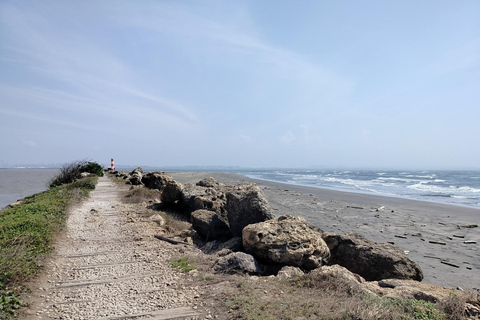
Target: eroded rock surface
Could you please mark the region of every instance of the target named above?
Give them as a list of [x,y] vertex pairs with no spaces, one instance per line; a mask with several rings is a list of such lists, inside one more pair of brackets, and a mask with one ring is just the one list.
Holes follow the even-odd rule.
[[227,215],[231,231],[236,236],[241,236],[243,228],[249,225],[275,218],[267,201],[259,187],[255,184],[251,183],[245,183],[232,187],[230,191],[226,195],[226,207]]
[[210,240],[217,239],[222,240],[226,240],[232,237],[229,227],[226,221],[221,217],[217,215],[214,211],[202,210],[195,210],[191,215],[191,220],[193,228],[205,239]]
[[251,253],[260,260],[272,263],[301,267],[310,270],[320,267],[330,255],[329,249],[322,238],[322,234],[309,225],[305,219],[300,217],[294,217],[286,215],[278,218],[267,221],[246,226],[243,230],[243,245],[246,251]]
[[331,255],[330,263],[340,265],[370,281],[392,278],[405,279],[410,279],[420,281],[424,278],[422,271],[418,265],[407,257],[402,250],[388,243],[377,243],[366,238],[356,233],[339,234],[325,233],[323,237],[329,248]]

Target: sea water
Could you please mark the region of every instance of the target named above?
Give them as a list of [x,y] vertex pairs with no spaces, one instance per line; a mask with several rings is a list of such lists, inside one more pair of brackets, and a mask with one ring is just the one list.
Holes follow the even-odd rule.
[[250,171],[239,172],[251,178],[280,182],[290,184],[323,188],[336,190],[397,197],[471,207],[480,208],[480,171],[390,171],[368,170],[252,170]]
[[0,209],[26,196],[34,194],[48,189],[48,183],[52,177],[59,173],[59,169],[27,169],[21,168],[19,169],[0,169]]

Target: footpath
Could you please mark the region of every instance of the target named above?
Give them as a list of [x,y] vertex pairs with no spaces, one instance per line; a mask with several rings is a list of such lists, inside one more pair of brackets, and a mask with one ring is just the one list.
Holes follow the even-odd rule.
[[199,296],[198,287],[186,285],[181,275],[171,267],[171,260],[179,257],[179,248],[154,239],[155,229],[150,220],[135,211],[135,205],[124,204],[120,200],[121,188],[106,176],[100,178],[95,190],[90,193],[90,197],[76,207],[70,210],[64,233],[55,243],[56,248],[41,277],[35,282],[29,299],[30,307],[24,319],[198,319],[202,316],[197,310],[196,300]]

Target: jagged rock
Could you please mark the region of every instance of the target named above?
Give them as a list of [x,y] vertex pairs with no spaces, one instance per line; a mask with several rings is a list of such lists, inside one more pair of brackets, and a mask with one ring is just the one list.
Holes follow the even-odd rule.
[[205,178],[195,184],[198,186],[206,187],[211,188],[219,188],[224,185],[222,184],[215,179],[211,177],[207,177],[209,178]]
[[243,228],[248,225],[264,221],[275,218],[270,207],[262,192],[258,186],[252,183],[247,183],[235,186],[228,192],[226,194],[226,206],[227,216],[232,233],[236,236],[241,236]]
[[182,199],[182,195],[183,187],[180,183],[173,180],[172,181],[168,181],[161,193],[160,200],[161,198],[162,203],[167,204],[173,204],[173,203]]
[[295,277],[304,275],[305,274],[300,268],[291,266],[285,266],[277,273],[277,277],[280,279],[287,279]]
[[140,166],[132,171],[130,175],[129,182],[133,185],[140,185],[142,184],[143,170]]
[[216,239],[225,240],[231,238],[232,236],[228,225],[224,219],[218,216],[215,212],[206,210],[195,210],[191,215],[191,220],[193,227],[203,238],[207,239]]
[[236,252],[242,250],[243,246],[242,245],[242,238],[240,237],[234,237],[224,242],[223,241],[215,240],[208,242],[201,248],[201,251],[207,254],[210,254],[217,253],[222,250],[229,250],[233,252]]
[[214,211],[220,216],[226,220],[226,198],[223,190],[205,187],[189,184],[185,184],[182,193],[182,200],[185,206],[191,211],[203,209]]
[[158,172],[150,172],[143,176],[142,181],[142,182],[147,188],[154,189],[162,190],[166,186],[168,182],[171,182],[175,180],[170,176],[166,174]]
[[323,238],[329,247],[331,254],[331,258],[330,263],[340,265],[370,281],[391,278],[421,280],[423,279],[423,273],[419,266],[405,255],[404,251],[388,243],[379,243],[369,240],[358,234],[354,233],[349,233],[341,235],[328,233],[324,233]]
[[257,259],[270,263],[287,265],[301,267],[305,269],[310,270],[320,267],[330,255],[329,249],[322,238],[322,234],[316,230],[303,218],[286,215],[275,219],[246,226],[243,230],[243,245],[246,251],[253,254]]
[[263,271],[260,265],[253,256],[242,252],[235,252],[228,255],[218,258],[215,262],[213,266],[214,271],[228,273],[238,273],[259,274]]

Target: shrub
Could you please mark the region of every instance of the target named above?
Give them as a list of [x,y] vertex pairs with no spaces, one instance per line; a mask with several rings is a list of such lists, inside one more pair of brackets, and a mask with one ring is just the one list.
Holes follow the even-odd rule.
[[86,172],[94,174],[97,176],[103,176],[103,167],[99,164],[95,162],[88,162],[82,166],[82,172]]
[[81,178],[81,173],[84,172],[95,174],[98,176],[103,176],[103,169],[98,163],[94,162],[88,162],[84,160],[80,161],[74,161],[70,163],[63,165],[58,175],[53,178],[50,182],[49,185],[51,188],[65,184],[74,182]]

